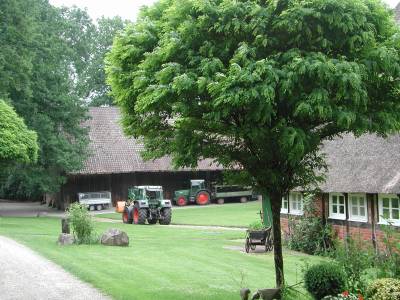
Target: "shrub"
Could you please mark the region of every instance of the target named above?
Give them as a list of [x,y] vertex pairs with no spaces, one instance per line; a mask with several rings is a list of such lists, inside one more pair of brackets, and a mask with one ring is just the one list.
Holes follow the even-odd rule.
[[367,246],[361,239],[357,240],[348,237],[345,242],[345,244],[337,244],[334,251],[331,254],[346,275],[346,285],[349,291],[357,294],[358,293],[364,294],[366,287],[366,278],[368,271],[373,265],[374,256],[373,249]]
[[307,269],[304,275],[304,279],[305,287],[314,298],[319,300],[326,296],[331,295],[337,295],[345,290],[345,274],[340,268],[337,264],[329,263],[320,263],[322,264],[313,265]]
[[400,234],[390,222],[388,222],[389,224],[381,227],[384,234],[383,241],[385,248],[383,252],[377,259],[378,277],[382,278],[389,277],[400,278]]
[[333,231],[331,225],[323,223],[322,219],[316,215],[315,200],[314,202],[315,197],[313,194],[309,194],[304,198],[303,205],[304,216],[298,220],[291,218],[289,220],[289,234],[287,238],[287,245],[291,250],[300,251],[312,255],[325,253],[329,249],[330,249],[333,243]]
[[83,244],[87,244],[94,243],[96,240],[94,232],[94,226],[93,221],[87,209],[87,207],[78,203],[74,203],[70,205],[68,211],[68,215],[75,239],[78,243]]
[[400,298],[400,280],[391,278],[384,278],[382,279],[378,279],[376,280],[368,287],[367,292],[367,299],[376,300],[399,300]]

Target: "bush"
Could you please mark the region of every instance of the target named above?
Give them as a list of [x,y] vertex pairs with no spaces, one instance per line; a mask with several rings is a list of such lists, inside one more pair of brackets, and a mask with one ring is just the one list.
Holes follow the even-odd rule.
[[335,250],[331,253],[333,258],[336,260],[341,269],[346,275],[346,285],[349,291],[357,294],[358,293],[364,294],[366,289],[366,278],[368,274],[368,269],[373,268],[374,254],[373,249],[360,239],[359,240],[355,240],[349,237],[345,240],[345,244],[337,244]]
[[68,215],[69,219],[75,238],[76,242],[80,244],[88,244],[96,242],[96,239],[94,231],[94,226],[93,221],[87,209],[87,207],[76,202],[76,203],[71,204],[68,210]]
[[331,295],[337,295],[345,290],[345,274],[338,265],[331,263],[322,263],[320,264],[314,265],[308,268],[305,273],[304,278],[305,287],[314,298],[319,300],[326,296]]
[[400,278],[400,234],[394,226],[389,221],[389,225],[382,225],[382,230],[384,233],[383,242],[385,246],[383,253],[379,256],[377,258],[378,277],[383,278],[391,277],[396,278]]
[[376,300],[399,300],[400,298],[400,280],[391,278],[385,278],[383,279],[378,279],[376,280],[368,287],[367,292],[367,299]]
[[330,249],[333,243],[333,231],[331,225],[323,223],[322,219],[316,215],[315,200],[314,202],[315,196],[312,194],[308,194],[304,199],[303,206],[304,214],[303,218],[298,219],[289,218],[289,234],[287,238],[287,245],[292,250],[299,251],[313,255],[325,253],[329,248]]

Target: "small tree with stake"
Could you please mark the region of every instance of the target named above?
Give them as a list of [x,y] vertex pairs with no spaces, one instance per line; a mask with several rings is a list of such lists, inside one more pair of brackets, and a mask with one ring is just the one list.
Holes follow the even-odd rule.
[[399,78],[400,74],[398,32],[390,12],[379,0],[162,0],[151,7],[143,9],[137,21],[116,38],[107,63],[108,80],[117,104],[122,108],[124,132],[135,137],[142,137],[146,148],[145,157],[151,159],[171,154],[175,165],[195,167],[199,159],[210,158],[227,168],[243,168],[257,186],[270,197],[272,206],[276,278],[277,287],[283,286],[284,280],[280,220],[281,196],[294,188],[316,183],[322,178],[315,173],[325,165],[319,149],[322,142],[347,132],[359,135],[368,132],[384,135],[400,130]]

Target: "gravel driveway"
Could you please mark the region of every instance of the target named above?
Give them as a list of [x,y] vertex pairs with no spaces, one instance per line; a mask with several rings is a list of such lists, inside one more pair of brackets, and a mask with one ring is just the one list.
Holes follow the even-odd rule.
[[6,237],[0,236],[0,299],[4,300],[25,299],[41,300],[48,299],[57,300],[66,299],[70,300],[77,299],[86,299],[94,300],[101,299],[108,300],[110,299],[88,284],[81,281],[55,264],[37,254],[26,247]]

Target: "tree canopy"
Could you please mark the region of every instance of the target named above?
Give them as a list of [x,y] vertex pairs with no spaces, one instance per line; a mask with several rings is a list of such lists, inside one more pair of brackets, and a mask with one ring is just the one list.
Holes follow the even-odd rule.
[[75,70],[79,70],[76,56],[72,56],[70,52],[77,53],[76,43],[68,37],[68,32],[71,22],[64,17],[60,9],[51,6],[47,1],[35,0],[6,0],[0,2],[0,41],[2,45],[0,49],[0,96],[13,105],[16,111],[25,121],[28,127],[37,132],[39,148],[37,164],[18,165],[14,169],[0,170],[0,193],[3,197],[16,198],[37,198],[47,192],[56,192],[65,180],[64,174],[80,168],[85,157],[87,141],[85,129],[81,127],[81,123],[86,119],[86,110],[76,91],[74,77]]
[[352,132],[359,135],[369,131],[383,135],[400,130],[399,80],[400,76],[399,53],[399,35],[390,11],[380,0],[239,0],[214,0],[206,1],[184,0],[162,0],[151,7],[143,9],[138,21],[117,38],[108,57],[107,74],[115,100],[122,109],[124,130],[129,135],[143,138],[146,148],[145,156],[149,159],[171,154],[177,166],[196,166],[198,159],[211,158],[228,168],[239,166],[248,172],[256,185],[269,195],[272,201],[277,285],[283,284],[283,269],[279,218],[282,195],[299,186],[305,187],[322,179],[315,172],[325,165],[319,149],[322,142],[346,132]]
[[36,162],[38,151],[37,136],[35,132],[28,129],[22,118],[18,116],[12,107],[8,105],[5,101],[0,99],[0,163],[5,164],[21,162],[24,163],[29,163]]

